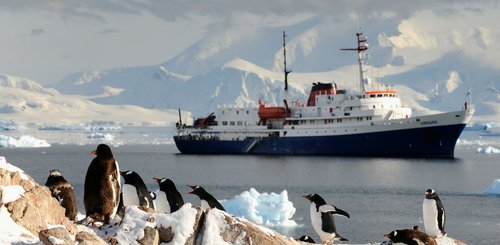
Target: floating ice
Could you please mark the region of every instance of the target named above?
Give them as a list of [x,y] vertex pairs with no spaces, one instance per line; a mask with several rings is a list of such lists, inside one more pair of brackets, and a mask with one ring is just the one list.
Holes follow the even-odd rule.
[[94,132],[88,135],[87,134],[87,138],[92,139],[102,139],[108,141],[112,141],[114,138],[114,136],[108,133],[104,134],[99,132]]
[[476,153],[480,153],[493,154],[498,154],[500,153],[500,149],[499,149],[489,146],[485,147],[479,147],[476,149]]
[[12,120],[9,120],[5,121],[0,121],[0,130],[16,130],[22,128],[23,128],[14,121]]
[[3,135],[0,135],[0,147],[11,148],[26,147],[24,148],[45,147],[49,147],[51,146],[47,141],[43,140],[37,139],[31,136],[25,135],[22,136],[17,139],[15,138]]
[[230,200],[222,200],[221,203],[223,205],[227,212],[239,217],[242,217],[254,223],[271,227],[282,226],[295,226],[298,224],[293,220],[291,219],[296,210],[293,205],[293,203],[288,200],[288,195],[286,190],[283,190],[280,194],[272,193],[260,193],[252,187],[250,190],[244,192]]
[[485,194],[490,195],[500,195],[500,179],[495,179],[490,185],[484,192]]
[[122,130],[122,127],[120,126],[116,123],[112,121],[91,121],[91,122],[84,124],[73,124],[69,125],[61,124],[47,124],[39,127],[38,129],[41,130],[53,130],[55,131],[59,130],[72,131],[117,131]]

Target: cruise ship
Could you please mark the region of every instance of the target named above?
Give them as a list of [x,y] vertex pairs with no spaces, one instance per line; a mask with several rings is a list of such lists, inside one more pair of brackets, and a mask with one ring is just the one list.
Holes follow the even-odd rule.
[[[403,106],[397,92],[393,89],[367,90],[363,69],[363,52],[368,49],[365,38],[361,32],[356,32],[357,47],[342,50],[357,52],[359,67],[360,91],[353,92],[340,88],[334,83],[314,83],[305,104],[283,100],[283,104],[278,106],[270,106],[259,101],[259,107],[220,107],[217,114],[213,113],[206,117],[195,120],[192,125],[185,125],[179,120],[174,140],[179,152],[187,154],[249,154],[272,155],[321,155],[344,156],[415,157],[453,158],[457,140],[474,113],[472,106],[466,102],[462,105],[457,105],[457,111],[421,116],[412,116],[411,108]],[[290,72],[286,68],[285,32],[283,35],[285,90],[288,89],[287,77]]]

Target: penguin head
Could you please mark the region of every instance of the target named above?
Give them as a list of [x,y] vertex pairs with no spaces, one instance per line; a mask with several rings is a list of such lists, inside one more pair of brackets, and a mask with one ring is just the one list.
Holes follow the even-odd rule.
[[395,230],[389,233],[384,235],[385,238],[391,240],[389,241],[394,241],[394,239],[398,236],[398,232],[399,231]]
[[171,190],[176,190],[176,186],[172,180],[168,178],[161,178],[161,179],[153,177],[153,181],[159,184],[160,190],[164,191]]
[[318,206],[320,206],[326,204],[326,201],[319,195],[315,193],[311,194],[302,196],[308,200],[314,203]]
[[123,178],[125,182],[125,184],[129,184],[136,185],[134,184],[139,183],[143,182],[143,181],[139,174],[136,172],[132,170],[128,170],[126,171],[120,171],[120,174]]
[[188,194],[194,194],[200,197],[202,197],[206,192],[204,188],[200,186],[193,186],[187,185],[194,190],[190,191],[192,192],[188,192]]
[[54,170],[50,170],[49,173],[49,177],[51,177],[62,176],[62,175],[58,169],[52,169]]
[[437,197],[437,192],[433,189],[428,189],[425,193],[425,198],[428,199],[433,199]]
[[315,244],[316,242],[310,237],[306,235],[304,235],[299,238],[295,240],[308,243],[312,243]]
[[113,158],[113,155],[111,149],[108,145],[104,144],[99,144],[95,150],[90,153],[94,154],[98,157],[108,157]]

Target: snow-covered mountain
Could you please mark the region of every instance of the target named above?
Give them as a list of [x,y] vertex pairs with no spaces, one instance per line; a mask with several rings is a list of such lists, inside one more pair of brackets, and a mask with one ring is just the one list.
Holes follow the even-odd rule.
[[175,123],[178,119],[177,111],[164,109],[148,109],[134,105],[104,105],[93,102],[83,96],[77,95],[65,95],[52,88],[48,89],[33,81],[28,79],[0,74],[0,113],[2,120],[12,120],[16,122],[36,124],[65,124],[86,123],[92,121],[111,121],[120,123],[151,124],[157,124],[162,125]]
[[[94,102],[113,105],[132,104],[148,108],[174,109],[181,108],[192,112],[197,116],[204,116],[223,104],[256,104],[259,99],[273,103],[280,103],[283,97],[283,67],[282,29],[287,31],[287,62],[293,71],[289,76],[292,99],[306,100],[312,82],[335,82],[345,88],[356,89],[358,77],[355,54],[338,50],[343,48],[356,46],[352,20],[338,20],[331,17],[317,16],[290,26],[275,26],[230,24],[215,27],[203,38],[191,47],[167,62],[154,66],[85,72],[70,75],[52,86],[63,93],[91,96]],[[485,62],[485,52],[497,49],[491,40],[493,35],[489,29],[464,26],[444,31],[433,28],[424,29],[418,24],[429,17],[424,14],[399,22],[390,18],[375,18],[370,20],[365,33],[369,39],[371,56],[366,74],[383,83],[394,85],[399,91],[404,103],[414,108],[415,112],[424,114],[433,111],[444,111],[460,109],[466,99],[467,93],[471,90],[478,117],[499,121],[500,96],[498,91],[500,67]]]

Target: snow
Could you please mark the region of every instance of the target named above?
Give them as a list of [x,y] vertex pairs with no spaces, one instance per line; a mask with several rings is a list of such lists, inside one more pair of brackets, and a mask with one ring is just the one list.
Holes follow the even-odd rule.
[[37,237],[33,236],[27,229],[16,224],[12,219],[6,207],[2,205],[0,208],[0,225],[3,229],[0,229],[0,242],[4,244],[33,244],[39,241]]
[[11,137],[3,135],[0,135],[0,147],[11,148],[28,148],[45,147],[49,147],[51,146],[47,141],[39,139],[37,139],[33,137],[28,135],[24,135],[16,139],[16,138]]
[[490,184],[489,188],[488,186],[484,192],[484,193],[490,195],[500,195],[500,179],[496,179]]
[[174,239],[169,244],[185,244],[188,238],[195,233],[193,229],[197,213],[196,209],[192,208],[191,203],[185,203],[180,209],[175,212],[171,214],[159,214],[155,216],[156,221],[158,227],[172,227],[172,231],[174,234]]
[[203,245],[218,244],[222,245],[227,244],[221,237],[220,232],[225,230],[229,227],[225,220],[223,213],[217,210],[213,209],[206,215],[205,222],[205,230],[202,242]]
[[1,191],[2,195],[0,201],[0,203],[7,203],[12,202],[23,196],[24,192],[24,188],[18,185],[13,185],[11,186],[0,186]]
[[259,193],[256,189],[252,188],[248,191],[245,191],[230,200],[222,200],[221,203],[225,208],[227,212],[239,217],[245,218],[251,222],[261,225],[264,225],[270,227],[290,227],[298,225],[292,218],[296,210],[292,202],[288,200],[288,195],[286,190],[283,190],[280,194],[272,193]]

